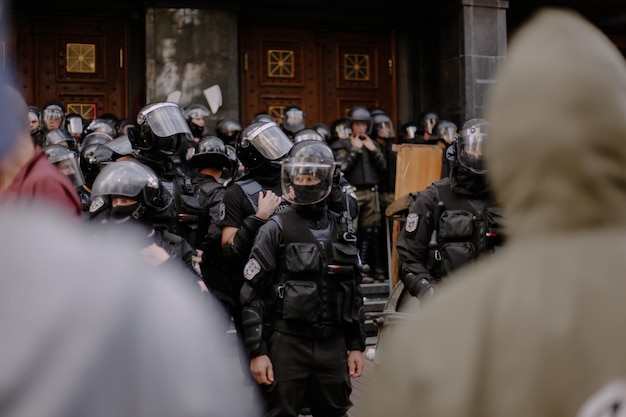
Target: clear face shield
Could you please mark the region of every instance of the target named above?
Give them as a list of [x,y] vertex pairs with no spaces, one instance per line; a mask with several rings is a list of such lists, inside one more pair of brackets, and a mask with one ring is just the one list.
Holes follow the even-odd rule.
[[437,121],[437,119],[432,117],[430,118],[428,118],[424,119],[425,132],[429,134],[432,134],[434,126],[436,125]]
[[457,156],[459,162],[462,166],[476,174],[480,174],[481,175],[486,173],[485,162],[485,146],[487,138],[487,133],[473,133],[466,136],[460,136],[457,143],[458,147]]
[[145,130],[147,126],[151,132],[152,138],[132,138],[133,146],[137,149],[156,149],[164,154],[169,155],[173,154],[179,149],[184,140],[193,142],[193,136],[186,120],[179,106],[175,103],[161,102],[146,107],[139,112],[137,119],[138,126]]
[[285,199],[293,204],[305,205],[320,202],[328,196],[332,187],[332,181],[335,168],[335,161],[320,161],[315,158],[310,159],[306,158],[292,157],[284,159],[282,163],[281,178],[282,191]]
[[266,159],[270,161],[275,161],[285,156],[289,151],[293,145],[293,144],[276,123],[270,122],[272,123],[267,123],[250,132],[248,136],[249,143]]
[[335,133],[338,139],[349,139],[350,135],[352,132],[352,130],[350,126],[346,124],[340,124],[335,127]]
[[457,139],[457,129],[453,127],[446,127],[442,129],[440,133],[442,138],[448,145],[454,143]]
[[417,126],[410,125],[412,126],[407,126],[404,130],[404,135],[405,139],[410,140],[415,138],[416,136],[417,130]]
[[48,160],[60,170],[63,174],[69,178],[75,187],[81,187],[85,182],[83,174],[79,166],[79,163],[75,153],[71,151],[68,152],[61,152],[54,155],[49,155]]
[[73,117],[68,119],[66,124],[66,128],[71,135],[76,139],[82,136],[84,128],[83,123],[83,122],[80,118],[76,117]]
[[395,130],[394,132],[393,122],[383,122],[378,124],[377,125],[377,133],[379,137],[387,139],[395,136]]
[[284,113],[283,118],[283,124],[286,130],[294,133],[300,130],[305,128],[305,124],[304,119],[305,117],[303,111],[298,109],[289,109]]
[[148,188],[159,189],[159,183],[158,177],[141,164],[133,161],[121,161],[105,166],[95,179],[92,189],[92,198],[99,196],[121,197],[137,199],[146,186]]

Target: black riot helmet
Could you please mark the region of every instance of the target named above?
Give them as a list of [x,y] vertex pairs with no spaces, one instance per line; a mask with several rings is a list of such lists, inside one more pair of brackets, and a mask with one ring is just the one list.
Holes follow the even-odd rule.
[[237,156],[236,150],[232,145],[225,145],[228,158],[229,158],[230,163],[229,167],[223,169],[221,178],[225,180],[236,180],[239,175],[239,170],[240,164],[239,160]]
[[293,204],[300,205],[308,205],[317,203],[325,199],[331,192],[336,163],[332,149],[322,141],[312,140],[306,140],[295,144],[281,163],[281,180],[282,192],[286,200]]
[[402,124],[399,129],[399,138],[400,142],[408,142],[414,140],[417,136],[418,132],[418,128],[417,123],[411,121]]
[[394,138],[395,134],[394,126],[392,121],[388,115],[384,113],[379,113],[372,116],[373,130],[377,136],[381,138],[387,139]]
[[46,153],[49,162],[56,166],[62,173],[70,179],[75,187],[80,187],[85,183],[82,171],[79,166],[76,152],[73,151],[62,145],[56,144],[46,146],[42,149]]
[[83,140],[79,158],[80,167],[84,175],[85,183],[90,187],[100,171],[100,161],[96,158],[96,153],[99,146],[105,143],[112,141],[112,137],[105,133],[99,132],[93,132],[86,136]]
[[313,129],[306,128],[298,131],[293,135],[292,140],[295,144],[296,143],[306,140],[311,140],[324,141],[321,135],[317,131]]
[[193,156],[190,158],[189,163],[192,167],[200,169],[205,167],[209,167],[219,169],[229,168],[232,165],[227,153],[226,147],[221,139],[215,136],[206,136],[201,139]]
[[286,133],[291,136],[296,132],[305,128],[305,115],[301,108],[295,105],[285,106],[282,116],[282,121],[281,126]]
[[485,147],[488,134],[488,123],[485,119],[476,118],[465,121],[458,130],[458,138],[455,143],[456,147],[456,159],[459,164],[474,174],[481,175],[486,174],[485,161]]
[[137,149],[133,149],[127,135],[121,135],[96,147],[94,157],[98,165],[108,164],[116,161],[121,158],[128,159],[127,156],[133,159],[137,157],[138,153]]
[[251,124],[242,130],[238,138],[236,149],[238,158],[245,168],[251,171],[273,166],[279,167],[280,161],[292,147],[293,143],[275,122],[258,122]]
[[207,107],[201,104],[197,103],[193,103],[188,106],[184,109],[183,114],[190,128],[192,134],[194,138],[200,138],[203,136],[206,123],[205,118],[209,116],[210,112]]
[[217,124],[215,129],[217,137],[221,139],[226,145],[235,145],[236,141],[238,135],[242,129],[241,124],[237,120],[227,117],[223,117]]
[[317,132],[322,138],[323,142],[327,142],[330,140],[331,134],[330,128],[325,124],[323,123],[315,123],[311,128]]
[[367,123],[367,128],[366,132],[369,134],[371,132],[372,124],[372,120],[371,115],[368,109],[362,106],[355,106],[350,109],[348,115],[348,119],[351,125],[355,122],[362,122]]
[[85,136],[95,132],[105,133],[106,134],[113,138],[117,136],[117,132],[114,124],[111,120],[104,118],[96,118],[87,124],[84,131]]
[[432,136],[433,129],[435,125],[439,120],[439,116],[435,113],[431,111],[425,111],[420,114],[418,121],[418,134],[421,135],[427,134]]
[[168,156],[172,156],[182,147],[185,142],[193,142],[193,136],[187,122],[179,105],[172,102],[158,102],[147,105],[138,113],[137,120],[137,125],[128,129],[127,133],[133,148],[153,154]]
[[457,140],[457,128],[456,124],[450,121],[446,120],[439,120],[435,126],[434,126],[432,135],[430,139],[431,141],[434,140],[445,142],[446,145],[449,145],[453,143]]
[[55,145],[56,144],[62,145],[67,147],[73,151],[77,151],[77,145],[76,141],[68,131],[67,129],[61,127],[47,132],[44,137],[43,146]]
[[137,203],[132,212],[128,212],[123,216],[113,217],[118,224],[134,218],[147,224],[155,214],[165,211],[171,204],[173,199],[156,174],[151,168],[135,160],[123,160],[106,165],[98,175],[93,184],[91,195],[93,199],[101,196],[112,208],[112,199],[118,197],[134,199]]
[[263,112],[258,112],[260,113],[255,114],[252,119],[250,123],[265,122],[275,122],[274,118],[267,113]]

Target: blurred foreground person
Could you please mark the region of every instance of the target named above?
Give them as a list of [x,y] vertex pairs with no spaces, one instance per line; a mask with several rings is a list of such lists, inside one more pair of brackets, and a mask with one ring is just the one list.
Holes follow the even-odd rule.
[[626,341],[625,331],[626,256],[626,63],[617,48],[595,27],[572,11],[545,8],[517,32],[486,104],[491,139],[487,145],[487,165],[496,198],[500,201],[508,228],[507,242],[499,252],[457,272],[459,277],[410,318],[395,328],[363,407],[365,416],[430,416],[533,417],[576,416],[581,417],[622,415],[626,406]]
[[28,116],[28,108],[22,96],[14,86],[8,83],[1,83],[0,92],[10,106],[3,116],[3,135],[0,139],[3,151],[0,157],[0,206],[7,206],[22,202],[27,204],[42,201],[63,208],[77,217],[82,219],[83,215],[81,202],[72,182],[52,164],[48,161],[48,157],[39,146],[34,144],[30,132]]
[[[0,208],[0,226],[4,239],[11,242],[0,253],[3,275],[0,285],[0,329],[3,339],[0,355],[0,408],[4,417],[48,416],[117,417],[179,417],[259,415],[260,407],[247,386],[242,386],[228,361],[228,348],[218,323],[216,302],[200,301],[183,281],[171,277],[181,273],[174,264],[158,269],[151,268],[140,261],[135,249],[135,235],[122,230],[114,240],[94,239],[88,231],[91,223],[74,223],[67,215],[49,206]],[[24,253],[38,253],[38,262],[24,261]]]

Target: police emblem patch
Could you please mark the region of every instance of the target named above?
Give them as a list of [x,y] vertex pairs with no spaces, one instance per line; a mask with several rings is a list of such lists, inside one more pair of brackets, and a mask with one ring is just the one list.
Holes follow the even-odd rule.
[[104,206],[105,202],[103,198],[99,196],[93,199],[90,205],[89,212],[93,213],[97,212],[100,208]]
[[219,206],[219,216],[220,220],[224,220],[225,216],[225,203],[221,202]]
[[248,280],[250,280],[254,278],[260,271],[260,266],[257,260],[253,258],[251,258],[247,263],[244,268],[244,277]]
[[405,228],[407,232],[412,232],[416,230],[419,218],[419,217],[417,213],[409,213],[406,220],[406,224]]

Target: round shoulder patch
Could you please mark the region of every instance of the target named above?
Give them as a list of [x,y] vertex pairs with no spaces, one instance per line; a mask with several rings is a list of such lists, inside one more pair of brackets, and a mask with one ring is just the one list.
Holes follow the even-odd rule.
[[105,205],[104,197],[98,196],[93,199],[92,199],[89,210],[90,213],[94,213],[96,212]]
[[405,228],[407,232],[412,232],[416,230],[419,218],[419,215],[416,213],[409,213],[406,220],[406,224]]
[[221,202],[219,206],[219,217],[221,221],[223,221],[225,217],[225,203]]
[[246,280],[250,280],[254,278],[258,273],[261,269],[259,264],[257,260],[253,258],[250,258],[244,268],[244,276]]

